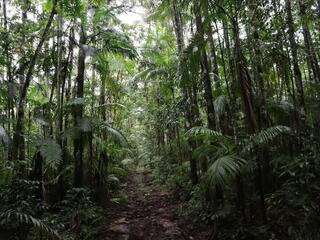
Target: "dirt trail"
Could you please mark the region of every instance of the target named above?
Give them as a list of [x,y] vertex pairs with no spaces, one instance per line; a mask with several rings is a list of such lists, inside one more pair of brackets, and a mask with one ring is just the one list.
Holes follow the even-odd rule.
[[119,205],[108,208],[109,214],[108,218],[112,221],[106,225],[99,235],[99,240],[174,240],[203,240],[207,239],[206,232],[201,230],[204,226],[198,226],[185,217],[178,216],[176,209],[180,206],[173,201],[172,191],[161,192],[154,183],[145,170],[141,169],[133,172],[129,180],[126,190],[128,197],[128,201]]

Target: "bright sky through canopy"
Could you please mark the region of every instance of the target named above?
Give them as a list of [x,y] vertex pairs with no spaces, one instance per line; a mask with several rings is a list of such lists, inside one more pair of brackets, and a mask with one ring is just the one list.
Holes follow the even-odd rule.
[[140,6],[135,6],[133,9],[127,12],[125,12],[121,13],[118,17],[123,23],[131,25],[134,24],[142,24],[144,20],[144,17],[142,17],[146,14],[144,8]]

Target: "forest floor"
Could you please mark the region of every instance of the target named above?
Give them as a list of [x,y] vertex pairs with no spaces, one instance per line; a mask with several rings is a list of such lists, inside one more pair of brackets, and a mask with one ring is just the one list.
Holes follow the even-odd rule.
[[208,227],[199,223],[194,223],[189,217],[178,215],[178,209],[183,209],[183,205],[174,199],[172,191],[161,191],[156,183],[152,179],[148,171],[143,168],[138,168],[130,174],[125,191],[127,195],[127,202],[113,205],[106,208],[110,222],[107,222],[99,234],[98,239],[101,240],[173,240],[203,240],[208,239]]

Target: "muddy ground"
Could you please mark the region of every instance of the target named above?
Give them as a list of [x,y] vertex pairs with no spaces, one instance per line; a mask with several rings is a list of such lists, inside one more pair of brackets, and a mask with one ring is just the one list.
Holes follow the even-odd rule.
[[208,230],[208,226],[199,223],[195,223],[189,218],[177,213],[183,211],[183,205],[175,200],[172,191],[161,191],[156,183],[152,179],[146,170],[140,169],[132,172],[129,177],[125,191],[128,199],[125,203],[116,204],[112,204],[106,208],[109,221],[105,225],[98,236],[98,240],[169,240],[173,239],[178,240],[203,240],[208,239],[209,234]]

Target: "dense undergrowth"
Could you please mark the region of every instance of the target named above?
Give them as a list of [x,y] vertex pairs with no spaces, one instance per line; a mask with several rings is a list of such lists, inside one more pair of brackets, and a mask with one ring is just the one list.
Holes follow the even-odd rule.
[[[122,167],[113,167],[109,169],[109,178],[106,185],[102,188],[94,189],[88,187],[82,188],[69,188],[61,198],[58,186],[54,183],[44,183],[21,178],[21,176],[12,176],[0,185],[0,239],[6,239],[10,240],[19,239],[60,239],[64,240],[89,239],[94,239],[106,222],[106,212],[104,208],[108,202],[119,203],[126,200],[126,195],[122,192],[123,184],[120,183],[126,181],[128,170]],[[45,197],[38,195],[45,194]]]
[[[280,175],[283,182],[279,188],[266,196],[266,201],[268,205],[268,223],[262,223],[261,218],[250,211],[254,211],[259,205],[259,197],[256,195],[251,195],[246,204],[248,208],[246,214],[247,218],[243,220],[243,215],[237,208],[236,202],[235,183],[229,182],[228,186],[224,187],[224,195],[222,199],[216,199],[218,207],[209,202],[210,192],[211,187],[206,175],[203,177],[198,185],[193,185],[190,179],[190,168],[187,163],[177,164],[168,150],[168,153],[161,156],[155,156],[150,158],[146,161],[146,165],[152,168],[154,178],[167,188],[174,191],[176,201],[182,203],[179,214],[191,217],[196,221],[204,222],[210,226],[217,226],[219,232],[217,238],[222,240],[233,239],[268,239],[273,240],[292,239],[296,240],[305,239],[310,239],[314,240],[319,238],[320,233],[317,229],[320,220],[319,215],[319,196],[318,191],[319,181],[316,176],[319,169],[319,164],[315,164],[311,168],[310,163],[306,163],[305,158],[284,159],[280,166],[277,166],[281,171]],[[252,169],[247,165],[241,172],[249,180],[252,175]],[[251,192],[247,192],[247,197]]]
[[211,232],[209,240],[242,240],[261,239],[280,240],[319,239],[320,213],[320,130],[320,51],[319,38],[320,0],[314,0],[112,0],[1,0],[0,35],[0,239],[94,239],[104,217],[103,206],[110,202],[117,203],[127,200],[123,188],[131,166],[138,162],[152,170],[154,178],[174,192],[177,201],[182,203],[181,213],[207,223]]

